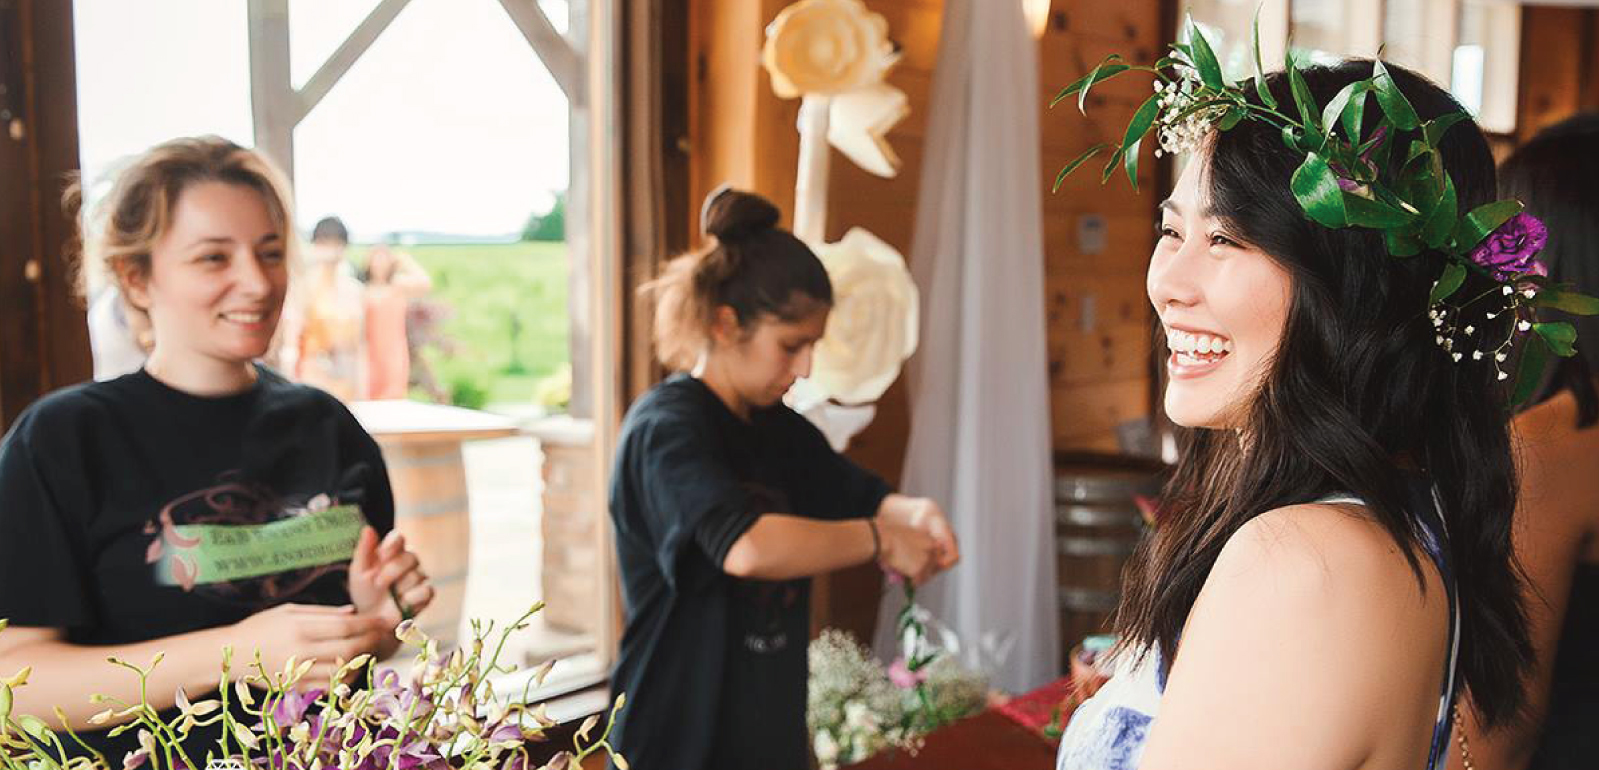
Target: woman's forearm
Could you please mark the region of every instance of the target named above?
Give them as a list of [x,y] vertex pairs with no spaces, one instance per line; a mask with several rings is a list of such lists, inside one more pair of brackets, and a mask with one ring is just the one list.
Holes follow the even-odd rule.
[[[73,731],[96,730],[131,719],[127,718],[91,726],[90,717],[109,708],[120,711],[126,705],[141,702],[139,678],[134,672],[108,662],[112,656],[145,669],[159,653],[164,657],[150,672],[142,699],[158,711],[174,706],[179,688],[195,697],[216,687],[220,679],[223,647],[234,645],[233,672],[238,676],[253,659],[231,637],[232,627],[226,626],[126,645],[89,646],[65,642],[56,629],[10,628],[0,638],[0,670],[6,677],[25,667],[33,667],[26,685],[15,689],[13,713],[33,715],[58,728],[54,711],[59,706]],[[116,699],[105,703],[92,703],[89,696],[97,694]]]
[[868,519],[821,521],[783,514],[763,514],[730,548],[722,564],[724,572],[738,577],[767,580],[782,580],[813,576],[871,561],[878,548]]

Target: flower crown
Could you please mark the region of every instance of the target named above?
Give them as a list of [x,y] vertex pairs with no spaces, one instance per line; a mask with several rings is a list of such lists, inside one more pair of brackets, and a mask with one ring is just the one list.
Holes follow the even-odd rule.
[[[1140,144],[1152,130],[1158,134],[1156,154],[1192,152],[1213,128],[1225,132],[1245,120],[1265,123],[1280,130],[1283,144],[1306,157],[1290,178],[1291,191],[1308,218],[1328,228],[1359,227],[1382,231],[1389,256],[1405,259],[1428,249],[1443,255],[1445,266],[1430,291],[1428,313],[1438,346],[1456,362],[1489,360],[1503,381],[1509,351],[1521,337],[1531,340],[1520,356],[1511,402],[1518,405],[1534,394],[1549,356],[1574,356],[1575,327],[1565,321],[1537,321],[1536,308],[1551,308],[1577,315],[1599,315],[1599,300],[1549,280],[1546,267],[1536,258],[1548,239],[1544,226],[1515,199],[1498,200],[1461,213],[1452,180],[1444,170],[1439,144],[1446,130],[1469,116],[1460,111],[1423,122],[1381,61],[1374,62],[1372,77],[1345,85],[1325,106],[1317,104],[1291,52],[1284,64],[1294,104],[1280,106],[1262,72],[1257,15],[1252,41],[1253,85],[1228,84],[1215,53],[1191,17],[1185,23],[1185,42],[1171,44],[1171,53],[1151,66],[1130,65],[1115,53],[1059,92],[1051,107],[1074,95],[1084,115],[1088,93],[1094,85],[1133,70],[1155,75],[1154,93],[1140,105],[1100,176],[1104,184],[1121,164],[1136,191]],[[1055,189],[1077,168],[1112,145],[1101,142],[1069,162],[1056,176]],[[1495,287],[1475,296],[1457,297],[1470,272],[1484,277]],[[1487,339],[1489,323],[1507,314],[1511,322],[1504,339]],[[1373,97],[1381,116],[1369,134],[1361,135],[1367,107]],[[1407,146],[1399,147],[1401,131],[1414,133]],[[1259,101],[1248,98],[1251,87]]]

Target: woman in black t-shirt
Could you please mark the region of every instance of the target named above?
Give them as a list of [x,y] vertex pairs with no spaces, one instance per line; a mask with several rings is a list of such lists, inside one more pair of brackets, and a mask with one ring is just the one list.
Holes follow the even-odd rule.
[[882,480],[834,452],[818,430],[780,401],[795,379],[808,374],[813,347],[822,335],[833,299],[828,274],[808,246],[776,226],[780,212],[762,197],[723,188],[707,198],[702,225],[713,245],[674,261],[653,288],[657,302],[654,333],[661,359],[680,372],[641,397],[623,421],[609,504],[615,525],[627,620],[612,686],[630,698],[612,737],[623,755],[675,770],[729,769],[798,770],[808,766],[805,714],[810,577],[873,560],[919,584],[958,560],[956,540],[936,502],[894,494]]
[[[378,448],[343,405],[321,391],[289,382],[256,361],[269,352],[288,286],[294,235],[285,185],[259,154],[215,137],[177,140],[155,147],[124,170],[92,220],[85,252],[86,268],[104,270],[133,305],[149,315],[155,343],[143,370],[109,381],[74,386],[45,396],[22,413],[0,446],[0,616],[12,622],[0,639],[0,671],[33,666],[32,682],[16,691],[16,712],[47,716],[60,705],[69,723],[116,767],[136,738],[129,733],[112,740],[103,731],[116,724],[90,725],[94,692],[137,702],[138,680],[119,675],[104,662],[108,654],[141,664],[164,652],[147,686],[151,706],[169,710],[181,689],[196,700],[216,688],[223,647],[234,648],[236,667],[251,661],[257,649],[269,670],[281,669],[288,658],[316,659],[308,681],[325,681],[339,662],[363,653],[389,654],[397,645],[392,632],[404,613],[425,608],[434,593],[393,524],[393,498]],[[188,743],[197,759],[215,747],[214,736],[197,730]]]

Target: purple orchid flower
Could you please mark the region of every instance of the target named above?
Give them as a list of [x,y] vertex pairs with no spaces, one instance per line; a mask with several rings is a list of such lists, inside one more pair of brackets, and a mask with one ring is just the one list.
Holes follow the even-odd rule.
[[282,699],[275,706],[272,712],[273,719],[279,727],[285,729],[301,721],[314,703],[325,694],[325,689],[318,688],[299,692],[293,692],[285,693]]
[[1530,275],[1547,276],[1547,267],[1535,257],[1546,246],[1548,235],[1545,225],[1534,216],[1521,211],[1503,223],[1473,248],[1470,257],[1472,262],[1488,270],[1496,280],[1503,282]]

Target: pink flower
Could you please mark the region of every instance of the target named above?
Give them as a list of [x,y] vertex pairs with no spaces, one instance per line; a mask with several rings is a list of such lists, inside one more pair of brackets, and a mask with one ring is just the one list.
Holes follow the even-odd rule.
[[885,577],[885,582],[890,586],[900,586],[905,584],[905,577],[885,564],[880,563],[880,567],[884,573]]
[[1490,271],[1496,280],[1503,282],[1526,275],[1547,276],[1547,269],[1536,257],[1546,244],[1548,235],[1545,225],[1531,214],[1520,212],[1506,221],[1487,236],[1471,251],[1470,258],[1474,263]]
[[887,673],[890,680],[895,686],[904,689],[910,689],[915,687],[926,680],[927,676],[924,672],[911,671],[903,658],[896,658],[888,669]]

